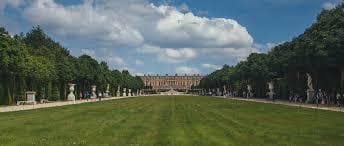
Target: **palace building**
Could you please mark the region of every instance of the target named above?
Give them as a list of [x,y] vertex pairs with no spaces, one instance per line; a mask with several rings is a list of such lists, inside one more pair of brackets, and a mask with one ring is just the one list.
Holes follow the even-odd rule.
[[141,76],[145,86],[150,87],[155,90],[168,90],[172,89],[177,90],[187,90],[191,89],[192,86],[196,86],[199,85],[200,81],[204,76],[198,74],[190,75],[179,75],[177,74],[173,75],[175,76],[166,74],[165,76],[161,76],[158,74],[156,75],[147,75]]

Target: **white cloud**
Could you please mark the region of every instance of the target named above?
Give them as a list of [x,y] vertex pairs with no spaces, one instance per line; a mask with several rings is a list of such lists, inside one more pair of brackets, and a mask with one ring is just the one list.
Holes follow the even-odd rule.
[[138,65],[144,65],[144,62],[141,60],[137,60],[139,59],[135,60],[135,64]]
[[202,64],[201,66],[208,69],[216,70],[221,69],[221,66],[219,65],[217,65],[205,63],[206,64]]
[[161,62],[170,63],[178,63],[182,62],[186,60],[189,60],[196,57],[196,52],[192,49],[188,48],[178,49],[165,48],[167,49],[163,49],[161,54],[158,55],[160,55],[159,58]]
[[81,50],[82,54],[85,54],[90,56],[94,58],[99,61],[104,61],[108,63],[109,67],[114,68],[121,69],[126,69],[128,68],[126,64],[124,59],[118,56],[114,55],[115,54],[114,52],[108,53],[109,51],[110,50],[106,48],[102,48],[100,49],[83,49]]
[[[132,49],[141,53],[154,55],[160,63],[180,63],[192,60],[198,57],[208,57],[208,55],[225,58],[234,58],[237,60],[245,59],[251,52],[260,52],[253,47],[253,39],[246,29],[235,20],[224,18],[210,18],[206,16],[198,16],[191,11],[189,7],[185,4],[175,7],[164,4],[160,5],[151,4],[148,0],[83,0],[80,4],[68,5],[64,5],[55,0],[0,0],[0,8],[9,5],[16,7],[20,6],[18,12],[22,14],[23,18],[33,25],[40,25],[48,34],[60,38],[58,39],[67,42],[74,48],[97,48],[92,51],[84,50],[78,51],[95,57],[99,60],[107,60],[112,68],[126,68],[128,67],[124,60],[119,55],[114,53],[118,48]],[[102,48],[108,48],[103,52]]]
[[255,53],[259,52],[259,50],[255,48],[251,47],[247,48],[205,48],[201,50],[203,54],[207,54],[207,55],[217,59],[224,58],[232,58],[237,61],[241,61],[246,59],[251,53]]
[[335,8],[339,3],[340,2],[326,2],[323,4],[323,8],[326,10],[330,10]]
[[96,55],[96,51],[91,49],[81,49],[82,54],[88,55],[92,57],[98,57]]
[[124,60],[120,57],[114,56],[116,57],[107,57],[104,59],[110,63],[110,64],[117,65],[124,65],[125,64]]
[[135,76],[144,76],[144,73],[136,72],[138,73],[134,73]]
[[258,52],[260,53],[266,53],[270,51],[270,50],[276,46],[277,46],[284,43],[285,42],[281,42],[277,43],[268,43],[264,44],[254,43],[253,46],[255,48],[260,51]]
[[201,17],[195,16],[192,12],[184,14],[176,10],[175,8],[167,6],[161,6],[157,7],[153,6],[163,17],[158,20],[157,25],[158,34],[159,38],[152,38],[157,40],[153,40],[157,45],[177,48],[182,46],[189,48],[207,48],[230,47],[248,47],[252,45],[253,41],[247,30],[234,20],[230,19],[220,18],[211,18]]
[[[121,47],[132,48],[143,48],[145,43],[162,48],[157,55],[161,57],[167,57],[168,62],[179,62],[180,58],[193,58],[196,49],[205,48],[211,49],[216,48],[233,48],[242,52],[253,45],[253,39],[246,29],[235,20],[223,18],[210,18],[197,16],[192,13],[186,4],[176,7],[165,5],[161,5],[157,6],[150,3],[146,0],[118,0],[114,1],[102,0],[85,0],[80,4],[66,6],[58,3],[53,0],[28,0],[28,4],[22,7],[22,13],[24,17],[33,24],[39,24],[50,33],[65,38],[72,38],[74,42],[78,42],[83,47],[89,47],[100,48],[98,47],[115,48]],[[23,0],[17,0],[13,1],[5,0],[18,6]]]
[[102,9],[103,5],[98,6],[90,1],[85,1],[83,4],[70,6],[66,6],[59,4],[52,0],[35,0],[30,3],[28,7],[25,8],[23,13],[24,17],[34,24],[38,24],[46,28],[53,33],[62,36],[66,36],[71,37],[78,38],[82,40],[92,40],[92,42],[102,46],[120,45],[131,46],[136,46],[141,44],[144,39],[140,32],[136,29],[124,22],[119,20],[115,14],[113,17],[114,11],[112,14]]
[[181,74],[197,74],[201,72],[196,68],[184,66],[180,66],[176,68],[176,73]]
[[159,61],[163,63],[178,63],[192,59],[196,57],[197,55],[196,51],[194,49],[188,48],[173,49],[171,48],[161,48],[156,46],[148,45],[143,45],[142,47],[137,49],[139,52],[147,54],[152,54],[157,55]]

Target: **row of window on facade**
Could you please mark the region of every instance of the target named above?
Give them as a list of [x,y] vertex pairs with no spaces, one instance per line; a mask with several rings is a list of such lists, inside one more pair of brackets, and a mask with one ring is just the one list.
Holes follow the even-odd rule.
[[175,86],[173,85],[182,86],[189,86],[193,85],[195,86],[199,84],[199,81],[191,82],[183,81],[185,82],[181,81],[179,82],[173,81],[157,82],[152,82],[146,81],[145,84],[147,86]]
[[[144,76],[157,77],[161,76],[158,74],[154,75],[148,74],[144,74]],[[194,74],[192,75],[184,74],[184,76],[188,76],[192,77],[201,76],[200,74]],[[174,75],[165,74],[166,75],[161,77],[172,77]],[[175,74],[174,76],[182,77],[183,76],[179,74]]]
[[198,80],[202,79],[202,77],[192,76],[188,76],[182,77],[184,76],[180,76],[172,77],[174,76],[169,77],[165,77],[161,76],[163,77],[155,76],[150,76],[148,77],[149,76],[145,77],[142,79],[147,80],[169,80],[167,79],[174,80]]

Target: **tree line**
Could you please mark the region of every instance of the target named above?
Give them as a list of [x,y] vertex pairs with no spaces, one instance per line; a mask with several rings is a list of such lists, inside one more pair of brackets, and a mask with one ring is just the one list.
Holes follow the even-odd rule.
[[275,91],[280,98],[288,98],[290,92],[296,93],[302,96],[306,96],[307,82],[306,74],[308,73],[312,76],[314,89],[321,89],[332,95],[340,92],[343,96],[344,72],[344,4],[342,4],[331,10],[323,10],[317,17],[316,21],[310,27],[306,29],[304,33],[294,38],[290,41],[277,46],[267,53],[253,53],[244,61],[239,62],[237,65],[233,66],[224,65],[222,69],[215,71],[200,81],[199,88],[209,89],[220,88],[227,86],[232,91],[237,91],[239,95],[247,89],[247,84],[252,85],[255,97],[266,97],[267,87],[267,82],[273,81],[275,85]]
[[68,84],[71,83],[77,84],[75,93],[77,97],[86,98],[84,93],[89,92],[92,85],[96,85],[99,92],[105,92],[107,84],[110,84],[110,91],[114,96],[119,85],[121,88],[130,88],[136,90],[143,87],[143,82],[140,77],[130,75],[130,73],[126,70],[122,71],[110,69],[106,62],[99,62],[90,56],[84,55],[77,57],[72,56],[68,50],[48,36],[39,26],[35,26],[29,33],[11,36],[3,27],[0,27],[0,104],[7,105],[12,104],[20,100],[24,100],[26,91],[36,91],[38,100],[43,98],[54,101],[61,100],[65,100],[68,93]]

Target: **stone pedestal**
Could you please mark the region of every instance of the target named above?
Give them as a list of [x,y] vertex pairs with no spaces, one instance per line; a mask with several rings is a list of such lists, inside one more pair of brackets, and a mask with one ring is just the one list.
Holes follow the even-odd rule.
[[126,89],[125,87],[123,90],[123,96],[126,97],[127,96]]
[[116,96],[116,97],[120,97],[120,91],[117,91]]
[[75,101],[76,99],[75,94],[74,96],[74,92],[75,88],[74,89],[75,85],[76,84],[68,84],[69,86],[69,93],[67,99],[67,100],[71,101]]
[[132,94],[131,89],[128,89],[128,95],[129,97],[133,95]]
[[30,102],[33,102],[35,105],[36,103],[35,97],[36,93],[37,92],[29,91],[24,93],[26,94],[26,100]]
[[311,89],[309,89],[306,91],[307,97],[307,103],[312,102],[313,102],[314,99],[315,91]]
[[117,89],[116,97],[120,97],[120,86],[118,86],[118,91]]
[[107,86],[105,93],[102,95],[105,97],[109,97],[110,89],[110,85],[108,83]]
[[91,99],[92,98],[93,99],[97,98],[96,91],[96,86],[94,84],[92,87],[91,85],[92,91]]

